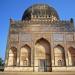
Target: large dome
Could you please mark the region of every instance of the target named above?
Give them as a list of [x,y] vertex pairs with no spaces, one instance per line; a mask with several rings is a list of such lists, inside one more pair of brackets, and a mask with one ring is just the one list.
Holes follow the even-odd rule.
[[38,16],[41,17],[45,17],[43,18],[51,17],[49,18],[55,17],[58,21],[59,19],[59,17],[56,11],[53,7],[51,7],[46,4],[36,4],[34,5],[33,5],[25,10],[25,11],[22,17],[22,20],[31,20],[32,16],[31,18],[31,15],[38,17]]

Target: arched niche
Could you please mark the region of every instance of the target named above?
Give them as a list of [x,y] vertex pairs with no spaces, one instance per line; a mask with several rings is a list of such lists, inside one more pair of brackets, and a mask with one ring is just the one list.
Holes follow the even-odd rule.
[[63,46],[59,45],[58,45],[54,47],[54,60],[55,66],[65,66],[66,65],[65,56],[65,51]]
[[11,47],[9,51],[8,62],[8,66],[16,66],[17,64],[17,48],[15,47]]
[[30,46],[26,44],[27,45],[22,46],[20,52],[20,66],[31,66],[31,50]]
[[[40,71],[51,71],[51,64],[52,66],[51,61],[51,49],[50,44],[46,39],[42,38],[38,40],[37,40],[35,44],[35,51],[34,55],[35,53],[34,61],[34,65],[37,66],[38,69],[36,70]],[[36,67],[34,68],[36,69]]]
[[68,53],[69,65],[71,66],[75,66],[75,48],[73,47],[69,47],[68,50],[69,48]]

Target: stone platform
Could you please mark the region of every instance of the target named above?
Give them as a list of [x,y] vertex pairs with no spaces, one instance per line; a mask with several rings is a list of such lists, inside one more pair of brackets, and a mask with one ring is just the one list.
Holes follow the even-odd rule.
[[75,72],[0,72],[0,75],[75,75]]

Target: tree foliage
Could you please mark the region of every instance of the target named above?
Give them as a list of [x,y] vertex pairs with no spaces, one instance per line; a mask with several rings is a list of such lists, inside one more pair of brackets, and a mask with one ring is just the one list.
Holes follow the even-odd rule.
[[0,66],[4,65],[3,64],[3,61],[1,57],[0,59]]

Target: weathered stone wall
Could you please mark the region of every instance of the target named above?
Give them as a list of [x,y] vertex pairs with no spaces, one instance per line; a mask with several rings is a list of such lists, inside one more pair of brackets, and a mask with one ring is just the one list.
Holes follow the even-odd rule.
[[[41,22],[38,24],[38,22],[25,22],[21,21],[23,22],[16,22],[12,25],[10,27],[9,35],[9,39],[7,49],[8,49],[6,61],[6,66],[9,66],[10,63],[12,63],[11,61],[9,64],[9,52],[12,46],[13,47],[17,48],[17,58],[16,62],[17,60],[16,66],[20,66],[20,51],[22,47],[23,46],[27,44],[31,49],[31,66],[35,67],[34,66],[34,59],[35,49],[35,45],[37,41],[38,40],[42,38],[47,40],[50,44],[51,53],[50,57],[51,57],[52,66],[58,66],[58,64],[56,60],[55,59],[54,48],[58,45],[62,46],[64,49],[64,55],[65,65],[63,66],[73,66],[72,62],[74,62],[70,59],[72,59],[70,54],[69,53],[69,49],[67,48],[71,47],[75,48],[74,45],[75,47],[75,32],[71,32],[71,27],[69,33],[67,28],[65,28],[66,23],[67,25],[68,23],[70,27],[70,25],[69,22],[59,22],[52,24],[49,23],[51,22],[46,23],[45,21],[45,23]],[[65,69],[65,67],[63,67],[64,71],[68,69],[70,70],[70,68]],[[8,70],[10,69],[6,67],[5,67],[5,70],[9,69]],[[51,69],[54,71],[56,71],[55,68]],[[57,70],[60,70],[59,66]],[[58,51],[57,55],[59,53]],[[57,65],[54,64],[57,63]],[[13,69],[12,66],[11,68]],[[58,59],[57,57],[56,59]],[[73,60],[75,60],[74,58]],[[18,70],[18,67],[17,68]]]

